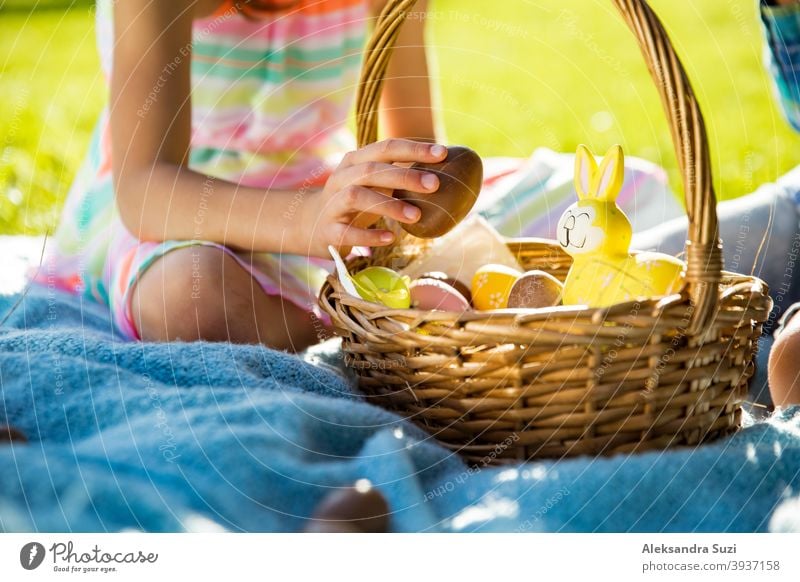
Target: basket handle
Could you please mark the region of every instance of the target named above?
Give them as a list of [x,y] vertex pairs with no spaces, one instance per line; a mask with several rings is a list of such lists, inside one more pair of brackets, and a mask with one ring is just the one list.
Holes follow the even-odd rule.
[[[722,249],[718,234],[716,199],[713,188],[707,135],[702,114],[684,69],[660,21],[645,0],[612,0],[638,42],[658,91],[669,122],[676,155],[682,175],[689,227],[686,245],[686,282],[692,307],[687,332],[690,336],[701,335],[715,313],[722,267]],[[357,137],[359,148],[377,140],[378,108],[384,77],[401,25],[417,0],[388,0],[379,17],[366,49],[356,103]]]

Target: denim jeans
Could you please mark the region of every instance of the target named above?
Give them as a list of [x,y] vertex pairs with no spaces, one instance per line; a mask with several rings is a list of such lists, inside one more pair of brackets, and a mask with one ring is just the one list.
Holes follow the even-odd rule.
[[[759,344],[756,374],[751,382],[750,401],[771,406],[767,382],[767,358],[773,341],[772,332],[781,315],[793,304],[800,301],[800,165],[775,182],[763,185],[755,193],[733,200],[719,203],[717,210],[723,247],[724,269],[758,276],[768,284],[775,304]],[[641,250],[656,250],[674,255],[684,250],[687,233],[687,217],[681,217],[634,235],[632,247]]]

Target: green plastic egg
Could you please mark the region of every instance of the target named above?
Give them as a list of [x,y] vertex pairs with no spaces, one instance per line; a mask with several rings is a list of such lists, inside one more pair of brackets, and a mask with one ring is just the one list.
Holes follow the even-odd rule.
[[365,300],[380,303],[390,308],[397,309],[405,309],[410,307],[409,277],[398,274],[390,269],[383,267],[368,267],[352,276],[353,282],[360,296]]

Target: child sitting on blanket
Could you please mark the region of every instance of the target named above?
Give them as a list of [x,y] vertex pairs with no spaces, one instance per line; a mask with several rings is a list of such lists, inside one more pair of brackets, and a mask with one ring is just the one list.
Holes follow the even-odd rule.
[[[378,247],[392,243],[392,232],[368,228],[382,216],[410,224],[418,219],[419,209],[387,195],[398,188],[434,195],[439,183],[435,174],[409,170],[395,164],[442,161],[447,151],[435,141],[422,18],[405,19],[383,88],[381,128],[390,139],[356,150],[346,123],[358,82],[362,54],[370,22],[387,0],[125,0],[98,0],[96,25],[102,64],[110,85],[110,100],[98,123],[88,157],[72,187],[41,275],[50,283],[109,306],[115,326],[128,338],[159,341],[204,339],[262,343],[279,349],[300,350],[326,336],[327,317],[318,309],[316,298],[329,269],[328,244],[346,250],[354,246]],[[541,164],[505,159],[494,165],[487,159],[487,184],[525,183],[525,175],[541,172]],[[665,187],[651,192],[640,174],[634,182],[655,209],[679,209]],[[575,194],[565,191],[559,195],[565,202]],[[419,0],[415,9],[424,11],[427,1]],[[562,209],[554,208],[553,226]]]
[[[160,341],[205,339],[263,343],[281,349],[300,350],[326,335],[326,321],[315,301],[328,270],[327,244],[346,250],[353,246],[382,246],[392,243],[392,233],[368,228],[383,216],[402,222],[415,222],[418,210],[387,195],[392,189],[403,188],[435,196],[437,177],[396,164],[440,161],[446,150],[436,145],[423,32],[424,18],[405,18],[383,90],[381,128],[390,139],[356,150],[347,126],[369,24],[387,0],[171,0],[167,2],[97,0],[97,34],[102,63],[110,85],[109,104],[98,122],[91,150],[71,190],[41,278],[109,306],[115,326],[128,338]],[[487,181],[484,214],[504,235],[547,236],[575,192],[558,182],[553,157],[534,156],[528,160],[485,160]],[[651,169],[626,168],[626,185],[638,195],[621,204],[639,229],[675,215],[679,206]],[[752,207],[752,228],[757,231],[758,210],[785,203],[789,209],[775,214],[787,224],[776,241],[788,241],[797,230],[796,205],[789,195],[771,192],[719,205],[722,232],[735,221],[740,203]],[[674,228],[654,228],[641,234],[637,248],[679,240],[675,253],[682,251],[686,228],[679,221]],[[750,271],[746,260],[741,259],[738,270]],[[426,0],[419,0],[416,10],[425,10]],[[543,167],[554,178],[542,179]]]
[[393,138],[352,152],[353,140],[345,126],[359,76],[361,56],[369,24],[386,0],[125,0],[97,0],[98,45],[110,89],[109,103],[98,124],[90,153],[70,192],[44,273],[64,288],[109,305],[116,327],[128,338],[160,341],[205,339],[264,344],[297,351],[317,341],[321,326],[315,299],[327,272],[328,244],[341,248],[390,245],[392,233],[368,228],[382,216],[409,223],[418,220],[419,210],[386,194],[397,188],[432,194],[439,187],[436,175],[399,167],[394,163],[442,161],[447,151],[434,140],[421,19],[407,19],[385,84],[383,129]]
[[[782,315],[780,324],[775,332],[776,339],[769,356],[769,390],[774,405],[799,404],[800,398],[800,317],[792,317],[800,308],[800,303],[787,307],[800,298],[800,164],[774,183],[764,184],[753,194],[719,204],[717,209],[721,237],[724,242],[725,266],[747,274],[752,270],[769,285],[776,306],[766,325],[770,327],[775,317]],[[767,48],[768,69],[775,82],[777,95],[790,124],[800,132],[800,0],[761,0],[759,4]],[[651,248],[672,254],[682,251],[686,236],[686,220],[678,219],[634,237],[633,246],[643,249]]]
[[[792,126],[800,132],[800,0],[774,0],[762,6],[762,15],[772,56],[771,63],[779,94],[788,119]],[[776,339],[770,354],[769,365],[769,385],[773,403],[779,405],[800,404],[800,317],[795,316],[800,309],[800,303],[795,303],[785,310],[775,334]],[[800,279],[796,274],[800,268],[800,237],[794,236],[791,240],[791,246],[781,262],[785,275],[794,280]],[[795,194],[795,202],[800,198],[800,188]],[[800,175],[800,166],[791,173]]]

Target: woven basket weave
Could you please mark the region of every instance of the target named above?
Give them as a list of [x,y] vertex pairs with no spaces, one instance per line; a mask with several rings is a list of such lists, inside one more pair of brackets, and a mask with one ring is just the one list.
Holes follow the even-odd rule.
[[[694,445],[735,431],[740,425],[741,408],[754,367],[755,345],[772,305],[766,285],[756,278],[723,271],[707,139],[703,119],[687,76],[658,18],[643,0],[612,0],[638,42],[662,98],[682,174],[689,222],[686,283],[680,294],[598,308],[567,306],[542,309],[475,311],[459,314],[438,311],[394,310],[347,295],[335,277],[329,277],[320,294],[320,305],[332,318],[337,333],[342,336],[348,363],[358,372],[361,388],[370,400],[406,416],[441,442],[473,461],[494,462],[534,458],[641,451],[679,445]],[[377,114],[382,82],[399,29],[416,0],[390,0],[378,21],[367,49],[357,101],[358,142],[362,146],[377,140]],[[572,261],[554,240],[514,239],[506,243],[525,269],[542,269],[563,280]],[[426,244],[405,234],[389,249],[378,249],[368,258],[356,258],[347,264],[352,273],[371,264],[397,268],[425,251]]]

